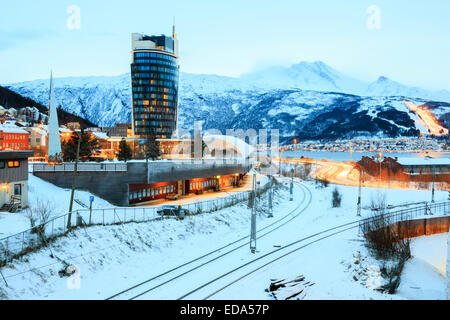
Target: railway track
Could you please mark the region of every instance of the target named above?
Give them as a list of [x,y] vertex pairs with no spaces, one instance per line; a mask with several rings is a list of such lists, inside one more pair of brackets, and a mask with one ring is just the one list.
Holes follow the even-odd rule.
[[[107,298],[107,300],[118,299],[122,300],[127,299],[131,300],[139,298],[151,292],[161,288],[179,279],[185,278],[204,267],[208,266],[226,256],[248,245],[249,235],[248,235],[196,258],[150,278]],[[311,192],[306,186],[298,182],[294,183],[299,186],[302,193],[302,200],[299,205],[281,218],[266,226],[257,230],[257,239],[260,239],[277,230],[297,217],[306,210],[311,202],[312,196]]]
[[274,250],[234,268],[227,272],[180,296],[177,300],[187,299],[206,300],[214,296],[247,277],[251,275],[273,263],[277,262],[286,257],[301,250],[306,247],[336,235],[347,231],[359,227],[360,220],[357,220],[310,235],[292,242],[280,248]]
[[[293,254],[311,245],[353,229],[358,228],[363,224],[379,217],[377,216],[356,220],[318,232],[313,234],[296,240],[289,243],[284,246],[274,250],[234,268],[199,286],[191,290],[178,298],[178,300],[185,299],[191,299],[204,300],[209,299],[228,288],[236,284],[245,278],[274,263],[278,262],[284,258]],[[390,213],[380,214],[385,218],[393,217],[399,213],[394,211]]]

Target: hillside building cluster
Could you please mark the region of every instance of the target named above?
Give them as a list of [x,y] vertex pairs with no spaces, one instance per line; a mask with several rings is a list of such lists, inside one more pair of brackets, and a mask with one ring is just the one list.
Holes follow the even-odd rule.
[[442,140],[430,137],[398,137],[400,138],[376,139],[363,139],[341,140],[337,140],[333,142],[326,142],[322,143],[313,141],[307,141],[289,144],[283,147],[283,150],[318,151],[343,152],[345,151],[360,152],[420,152],[443,151],[449,150],[449,144]]

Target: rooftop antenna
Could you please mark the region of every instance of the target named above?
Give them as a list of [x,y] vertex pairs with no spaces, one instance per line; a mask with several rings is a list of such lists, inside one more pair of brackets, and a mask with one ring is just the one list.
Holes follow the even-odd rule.
[[176,34],[175,19],[175,15],[173,18],[173,39],[176,39]]

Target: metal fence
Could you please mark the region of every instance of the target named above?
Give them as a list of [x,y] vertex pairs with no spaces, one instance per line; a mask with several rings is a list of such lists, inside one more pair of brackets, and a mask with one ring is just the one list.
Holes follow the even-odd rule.
[[[78,165],[77,171],[82,172],[127,172],[127,163],[99,163],[79,162]],[[66,163],[55,165],[42,164],[32,163],[33,172],[74,172],[75,163]]]
[[365,235],[371,228],[371,226],[378,225],[386,224],[390,225],[402,221],[412,220],[418,217],[421,217],[425,215],[431,215],[429,216],[437,215],[444,216],[450,214],[450,202],[442,202],[438,203],[426,204],[418,206],[394,211],[387,211],[384,213],[363,219],[360,221],[359,226],[360,232]]
[[[53,218],[46,222],[24,231],[7,237],[0,240],[0,266],[5,265],[14,258],[26,253],[34,249],[47,245],[48,241],[67,232],[69,213]],[[122,207],[124,208],[88,209],[80,209],[72,212],[70,224],[72,227],[92,225],[109,225],[133,222],[149,222],[163,218],[156,211],[161,207]],[[194,215],[204,213],[213,212],[249,199],[251,191],[237,193],[229,196],[185,205],[181,208],[189,210],[190,214]],[[255,191],[258,197],[269,188],[269,183]]]
[[[7,263],[17,255],[28,252],[32,249],[37,248],[46,244],[48,240],[66,233],[68,224],[69,213],[55,217],[46,222],[24,231],[7,237],[0,240],[0,265]],[[157,214],[157,207],[142,207],[130,208],[118,208],[96,209],[82,209],[74,211],[71,216],[70,225],[74,227],[78,226],[95,225],[110,225],[119,223],[134,222],[148,222],[162,217]]]

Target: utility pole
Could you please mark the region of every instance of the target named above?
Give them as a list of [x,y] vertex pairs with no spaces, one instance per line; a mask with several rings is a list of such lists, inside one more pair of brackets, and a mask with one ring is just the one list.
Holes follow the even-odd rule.
[[256,176],[254,173],[253,177],[252,186],[252,193],[251,191],[252,196],[252,200],[251,219],[251,226],[250,243],[250,247],[251,253],[255,253],[256,251],[256,221],[255,200],[255,196],[256,180]]
[[71,194],[69,210],[68,216],[67,229],[70,230],[71,228],[71,221],[73,205],[74,194],[75,190],[77,173],[78,163],[79,159],[80,147],[82,135],[80,132],[77,147],[76,159],[74,167],[74,172],[73,177]]
[[382,180],[381,176],[381,172],[382,158],[382,153],[380,150],[379,157],[379,162],[380,160],[379,169],[379,173],[380,185]]
[[361,216],[361,196],[362,178],[362,168],[363,167],[359,166],[359,183],[358,194],[357,211],[357,216]]
[[435,175],[436,174],[434,170],[433,169],[432,182],[432,198],[431,202],[434,203],[435,201]]
[[268,193],[268,201],[269,213],[268,217],[270,218],[273,217],[273,188],[272,190],[273,184],[273,180],[272,175],[269,175],[270,182]]
[[282,152],[284,151],[280,150],[279,163],[279,174],[281,177],[281,164]]
[[290,192],[290,201],[293,201],[293,184],[294,172],[294,168],[291,168],[291,177]]

